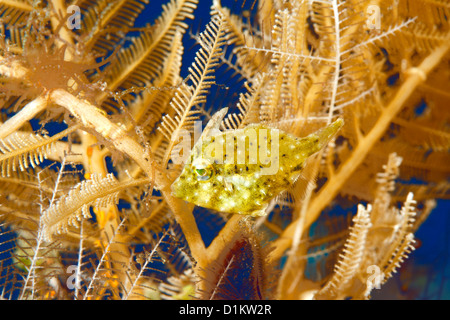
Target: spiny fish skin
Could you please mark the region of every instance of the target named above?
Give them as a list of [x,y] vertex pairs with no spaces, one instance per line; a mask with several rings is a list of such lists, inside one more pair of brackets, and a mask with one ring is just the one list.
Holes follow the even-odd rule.
[[222,212],[259,216],[264,215],[267,207],[271,200],[281,192],[287,189],[299,176],[307,158],[320,150],[332,139],[343,125],[343,120],[339,119],[328,126],[303,138],[298,138],[277,129],[268,128],[261,125],[252,125],[245,128],[206,137],[198,141],[192,151],[190,157],[181,174],[172,185],[172,192],[174,196],[203,207]]

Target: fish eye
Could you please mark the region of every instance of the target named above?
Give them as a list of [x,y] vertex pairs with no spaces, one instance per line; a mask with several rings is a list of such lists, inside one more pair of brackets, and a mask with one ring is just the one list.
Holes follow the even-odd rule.
[[212,170],[208,168],[204,168],[206,169],[194,169],[197,175],[197,180],[204,181],[205,181],[209,180],[212,176]]
[[205,181],[209,180],[212,176],[213,174],[213,170],[212,166],[209,162],[205,161],[198,161],[198,162],[192,164],[194,174],[197,176],[197,180],[201,181]]
[[203,176],[205,176],[207,172],[207,170],[205,169],[195,169],[198,175]]

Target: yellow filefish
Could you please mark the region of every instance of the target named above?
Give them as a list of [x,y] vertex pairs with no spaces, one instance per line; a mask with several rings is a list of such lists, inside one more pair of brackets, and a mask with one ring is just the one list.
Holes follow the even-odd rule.
[[303,138],[298,138],[277,129],[269,128],[259,124],[247,126],[246,128],[223,132],[219,131],[217,123],[226,112],[223,108],[219,115],[212,119],[199,140],[195,145],[182,172],[172,185],[172,195],[202,207],[213,209],[217,211],[257,216],[265,215],[265,211],[271,200],[281,192],[285,190],[299,177],[308,157],[322,149],[336,134],[343,125],[343,120],[339,119],[327,126]]

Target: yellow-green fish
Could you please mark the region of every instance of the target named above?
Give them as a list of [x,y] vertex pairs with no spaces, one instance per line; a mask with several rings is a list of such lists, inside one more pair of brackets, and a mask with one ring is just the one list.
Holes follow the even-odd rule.
[[187,162],[181,174],[172,185],[172,194],[177,197],[200,206],[224,212],[258,216],[265,215],[265,211],[271,200],[281,192],[287,189],[299,176],[307,158],[320,150],[332,139],[343,125],[343,120],[339,119],[322,129],[303,138],[297,138],[280,130],[266,127],[262,125],[250,125],[243,129],[222,132],[218,130],[218,124],[226,112],[226,109],[221,109],[208,124],[199,140],[195,145]]

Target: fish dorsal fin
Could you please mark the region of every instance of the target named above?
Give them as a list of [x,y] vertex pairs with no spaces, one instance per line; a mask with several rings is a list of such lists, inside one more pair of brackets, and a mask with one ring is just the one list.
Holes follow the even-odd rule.
[[228,110],[227,106],[214,114],[208,122],[204,129],[200,138],[204,138],[210,136],[219,134],[221,132],[219,129],[221,123],[228,111]]
[[201,149],[202,141],[206,138],[211,136],[220,134],[221,132],[219,129],[221,123],[228,111],[228,107],[225,107],[215,113],[208,122],[204,129],[203,130],[201,135],[195,143],[192,151],[193,151],[195,157],[198,157],[201,153]]

